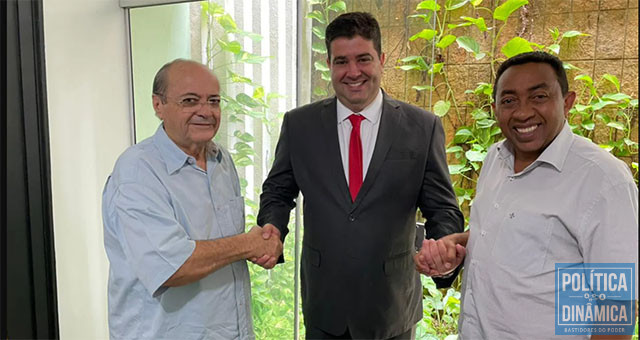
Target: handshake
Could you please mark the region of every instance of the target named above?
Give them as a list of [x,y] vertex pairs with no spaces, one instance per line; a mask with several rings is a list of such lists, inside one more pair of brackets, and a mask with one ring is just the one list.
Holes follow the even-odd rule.
[[466,246],[468,238],[468,232],[447,235],[437,240],[429,239],[423,241],[422,246],[418,253],[414,257],[415,268],[418,272],[428,276],[435,277],[447,276],[453,272],[464,260],[466,253]]
[[247,234],[251,251],[247,259],[256,264],[266,269],[271,269],[276,265],[278,258],[282,255],[283,247],[280,231],[272,224],[265,224],[264,227],[254,226]]

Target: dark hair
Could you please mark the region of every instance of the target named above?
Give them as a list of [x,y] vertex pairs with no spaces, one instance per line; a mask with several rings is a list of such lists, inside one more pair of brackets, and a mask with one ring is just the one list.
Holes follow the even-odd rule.
[[542,51],[534,51],[516,55],[508,59],[501,64],[497,71],[494,83],[492,96],[494,101],[496,100],[497,83],[502,75],[509,67],[529,63],[545,63],[551,66],[555,72],[557,80],[560,86],[563,97],[568,93],[568,82],[566,73],[563,66],[563,62],[555,56]]
[[370,13],[362,12],[351,12],[349,13],[345,13],[337,17],[327,26],[325,34],[325,42],[327,49],[329,58],[331,58],[331,50],[330,45],[333,40],[340,37],[345,37],[350,39],[357,35],[361,36],[365,39],[372,41],[379,58],[382,54],[381,45],[381,37],[380,28],[378,22]]
[[195,63],[194,61],[185,59],[178,58],[163,65],[157,72],[153,80],[152,93],[161,97],[163,102],[165,101],[166,93],[168,85],[168,79],[167,79],[169,68],[175,64],[186,62],[191,62]]

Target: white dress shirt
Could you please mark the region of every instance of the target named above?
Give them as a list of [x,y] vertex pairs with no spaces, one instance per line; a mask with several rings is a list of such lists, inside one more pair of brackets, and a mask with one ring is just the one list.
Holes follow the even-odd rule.
[[628,167],[621,161],[585,138],[575,135],[566,122],[561,132],[536,160],[521,172],[514,174],[512,146],[505,140],[491,147],[484,162],[470,216],[470,234],[464,268],[461,310],[459,325],[460,339],[589,339],[587,335],[555,335],[555,263],[626,263],[635,262],[637,271],[638,232],[638,191]]
[[[361,123],[360,127],[363,159],[363,182],[364,182],[373,153],[375,146],[380,123],[380,119],[382,111],[383,97],[381,89],[378,94],[370,104],[361,111],[356,113],[361,115],[365,118]],[[337,101],[337,112],[338,134],[340,150],[344,173],[348,185],[349,181],[349,143],[352,125],[348,118],[353,112],[341,103],[339,99]]]

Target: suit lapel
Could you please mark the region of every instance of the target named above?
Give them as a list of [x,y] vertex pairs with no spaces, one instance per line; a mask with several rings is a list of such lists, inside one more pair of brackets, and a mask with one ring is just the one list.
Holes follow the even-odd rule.
[[[373,185],[389,149],[397,135],[397,127],[399,123],[401,112],[397,103],[383,92],[383,102],[382,113],[380,119],[380,124],[373,154],[367,173],[362,186],[355,200],[351,206],[351,213],[356,209]],[[351,201],[349,196],[349,202]]]
[[343,201],[342,205],[347,207],[352,204],[348,186],[344,173],[339,143],[338,133],[336,97],[324,100],[321,116],[327,150],[326,155],[328,155],[327,160],[327,167],[329,170],[329,175],[332,176],[336,192],[336,196]]

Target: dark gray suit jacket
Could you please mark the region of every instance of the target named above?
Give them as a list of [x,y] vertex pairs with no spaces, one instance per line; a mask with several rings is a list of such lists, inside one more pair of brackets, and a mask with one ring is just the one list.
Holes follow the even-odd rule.
[[264,183],[257,224],[273,223],[281,232],[283,240],[286,235],[290,212],[299,191],[303,194],[304,231],[301,270],[304,322],[332,334],[343,334],[347,327],[354,338],[389,338],[407,330],[422,318],[422,287],[413,263],[417,207],[427,220],[426,229],[427,237],[437,239],[447,234],[463,231],[464,218],[460,211],[450,182],[444,144],[444,133],[440,120],[433,114],[411,105],[394,100],[384,94],[381,122],[371,162],[355,202],[351,201],[340,155],[337,127],[336,98],[325,99],[293,110],[285,115],[272,169]]

